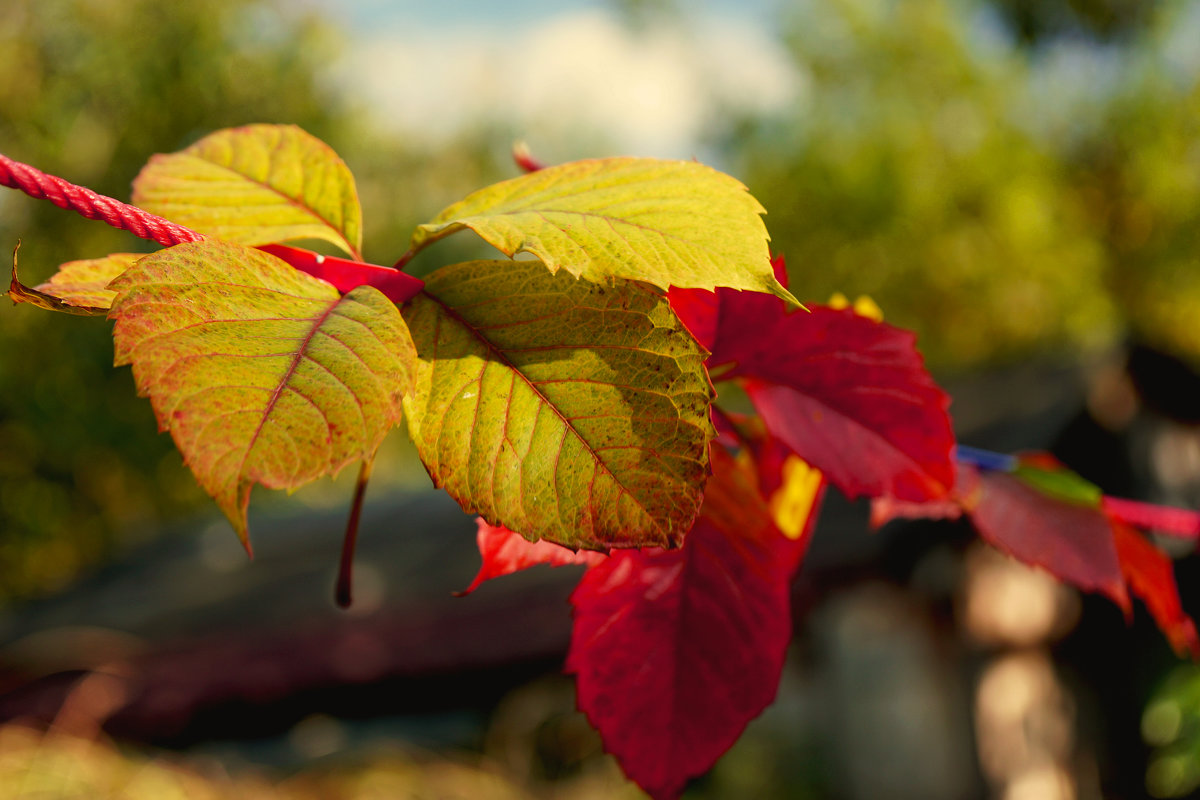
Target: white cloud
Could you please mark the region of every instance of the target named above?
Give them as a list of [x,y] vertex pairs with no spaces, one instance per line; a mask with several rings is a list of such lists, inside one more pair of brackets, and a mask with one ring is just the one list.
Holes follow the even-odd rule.
[[540,140],[570,138],[574,133],[600,134],[622,151],[640,155],[687,157],[694,153],[703,130],[722,109],[744,112],[769,112],[802,100],[804,83],[778,42],[753,22],[729,17],[704,17],[688,28],[661,28],[632,33],[602,9],[580,9],[511,31],[496,31],[458,22],[421,30],[388,30],[368,35],[339,68],[340,80],[375,109],[382,123],[407,137],[440,138],[478,120],[506,120]]

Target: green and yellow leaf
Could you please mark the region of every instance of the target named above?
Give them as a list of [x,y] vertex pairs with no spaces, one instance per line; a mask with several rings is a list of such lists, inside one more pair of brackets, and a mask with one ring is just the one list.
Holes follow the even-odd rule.
[[695,518],[708,474],[708,443],[713,434],[709,414],[713,391],[702,362],[706,355],[658,293],[633,282],[615,281],[606,286],[579,281],[564,273],[553,275],[535,261],[482,261],[448,266],[428,277],[425,291],[403,308],[419,357],[414,390],[404,401],[409,431],[431,476],[465,508],[534,540],[544,539],[574,548],[604,549],[613,546],[678,545]]
[[671,286],[708,289],[722,287],[771,293],[798,307],[792,295],[776,281],[769,256],[767,231],[760,216],[765,211],[736,179],[695,162],[631,158],[614,158],[579,161],[544,169],[482,189],[442,211],[431,223],[419,226],[412,239],[412,251],[467,227],[510,257],[522,251],[536,255],[553,273],[561,269],[598,283],[614,277],[644,281],[666,289]]
[[217,131],[179,153],[154,155],[134,181],[133,204],[206,235],[250,246],[308,238],[327,240],[357,259],[361,246],[361,210],[352,173],[334,151],[321,141],[295,126],[261,124]]
[[150,398],[161,429],[169,431],[202,487],[211,494],[246,543],[246,509],[253,484],[290,490],[373,454],[386,432],[400,420],[402,394],[411,388],[416,350],[396,306],[375,288],[361,286],[342,297],[331,285],[296,270],[274,256],[235,244],[213,240],[179,245],[147,256],[110,284],[119,293],[109,316],[115,320],[116,364],[132,364],[139,393]]
[[110,308],[117,292],[106,287],[110,282],[133,266],[136,261],[144,257],[143,253],[115,253],[103,258],[71,261],[60,265],[58,272],[48,281],[32,288],[39,293],[56,299],[69,306],[102,309]]
[[106,288],[108,283],[138,260],[144,254],[115,253],[103,258],[67,262],[61,265],[58,272],[48,281],[33,287],[21,283],[18,273],[18,253],[20,246],[19,241],[13,252],[13,264],[10,286],[6,294],[15,304],[26,303],[47,310],[83,316],[98,316],[106,314],[116,293]]

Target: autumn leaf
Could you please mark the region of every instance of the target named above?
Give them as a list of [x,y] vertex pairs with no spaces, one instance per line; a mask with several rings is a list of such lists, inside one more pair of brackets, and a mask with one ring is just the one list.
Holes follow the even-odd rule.
[[888,496],[884,496],[872,498],[869,525],[876,530],[891,521],[899,519],[958,520],[964,513],[961,502],[952,494],[936,500],[919,502],[907,501]]
[[327,145],[294,125],[256,125],[217,131],[180,152],[153,156],[134,181],[133,204],[206,235],[245,245],[259,245],[308,238],[327,240],[358,259],[361,246],[361,211],[353,177],[344,162]]
[[957,483],[951,495],[922,504],[884,498],[873,501],[872,524],[880,525],[895,517],[956,518],[956,507],[967,513],[980,536],[991,545],[1022,562],[1045,570],[1059,579],[1086,591],[1103,593],[1124,610],[1129,610],[1129,601],[1110,522],[1097,506],[1063,499],[1062,495],[1045,493],[1048,482],[1060,487],[1074,486],[1074,481],[1047,481],[1043,474],[1028,482],[1023,475],[979,469],[970,464],[959,462],[957,473]]
[[[706,350],[711,351],[716,343],[720,321],[722,305],[725,298],[725,292],[693,289],[671,288],[668,293],[669,302],[676,314],[697,340]],[[786,271],[776,269],[781,285],[786,285]]]
[[146,254],[130,253],[115,253],[103,258],[71,261],[62,264],[50,280],[35,287],[34,290],[55,298],[70,306],[104,308],[110,308],[116,292],[107,287],[110,282],[128,269]]
[[13,262],[10,286],[6,294],[15,304],[26,303],[50,311],[87,316],[105,315],[116,293],[106,288],[110,281],[133,264],[142,254],[116,253],[105,258],[66,262],[50,280],[34,287],[27,286],[20,281],[18,270],[18,254],[21,246],[19,241],[13,252]]
[[1100,509],[1110,519],[1138,528],[1189,539],[1200,537],[1200,511],[1103,495],[1101,488],[1067,468],[1051,454],[1043,451],[1028,451],[1013,455],[998,453],[958,444],[955,457],[962,463],[972,465],[986,471],[998,471],[1011,473],[1027,484],[1048,495],[1070,502]]
[[979,475],[980,488],[976,495],[966,500],[966,507],[977,530],[985,541],[1025,563],[1043,568],[1058,578],[1087,591],[1104,593],[1123,609],[1129,609],[1129,600],[1109,521],[1097,508],[1065,501],[1044,493],[1016,476],[998,472],[985,472]]
[[772,294],[795,306],[799,303],[773,278],[761,205],[734,178],[694,162],[633,158],[612,158],[579,161],[546,168],[482,189],[442,211],[432,222],[417,227],[410,246],[413,252],[466,227],[509,256],[524,252],[533,254],[554,273],[561,269],[600,284],[614,277],[643,281],[665,289],[670,286],[712,288],[720,286]]
[[573,548],[606,549],[611,546],[677,545],[694,520],[708,473],[709,409],[712,393],[702,362],[704,355],[660,295],[633,282],[618,281],[606,287],[579,281],[564,272],[554,276],[534,261],[490,261],[451,265],[428,276],[426,290],[403,309],[420,357],[414,391],[405,401],[406,419],[419,454],[436,484],[443,487],[465,508],[534,540],[541,538]]
[[[1101,496],[1101,490],[1061,464],[1048,453],[1024,453],[1014,457],[962,447],[956,487],[948,497],[923,503],[912,503],[884,497],[872,501],[872,524],[877,526],[896,518],[956,518],[966,512],[985,541],[1022,562],[1044,569],[1053,576],[1084,590],[1104,593],[1129,615],[1130,611],[1129,590],[1140,597],[1178,655],[1200,659],[1200,641],[1193,622],[1182,608],[1170,558],[1112,512],[1149,522],[1178,526],[1177,534],[1185,533],[1194,522],[1187,511]],[[995,469],[978,469],[977,463],[996,465]]]
[[[733,338],[741,333],[730,319],[722,320],[723,314],[744,314],[748,311],[762,312],[774,317],[779,303],[768,298],[751,295],[745,296],[718,289],[702,289],[675,287],[668,290],[668,299],[679,318],[706,350],[713,351],[719,336],[723,339]],[[784,256],[778,255],[769,262],[777,282],[785,288],[789,288],[789,277]]]
[[744,388],[769,429],[820,470],[849,497],[888,495],[912,500],[933,498],[945,494],[953,479],[951,455],[954,439],[947,411],[949,399],[927,374],[910,332],[859,317],[852,312],[813,307],[810,315],[794,314],[778,333],[791,335],[778,361],[742,359],[724,377],[745,376]]
[[704,292],[671,290],[670,300],[684,322],[712,351],[706,365],[721,380],[739,379],[769,430],[849,496],[888,496],[918,502],[945,495],[954,482],[953,434],[947,410],[950,400],[928,374],[911,333],[854,313],[812,305],[811,312],[789,311],[780,300],[762,295],[719,290],[713,295]]
[[548,541],[532,542],[504,527],[489,525],[483,518],[477,518],[477,544],[482,560],[481,568],[470,585],[458,595],[468,595],[486,581],[538,565],[562,566],[571,565],[595,565],[605,560],[606,554],[584,550],[575,551]]
[[587,571],[571,598],[575,623],[566,669],[576,674],[579,704],[627,775],[657,800],[678,797],[688,780],[706,771],[736,740],[747,723],[774,700],[791,631],[789,582],[808,544],[819,493],[809,503],[814,512],[803,536],[791,540],[774,525],[767,501],[760,495],[754,471],[714,446],[713,471],[701,516],[679,550],[619,550]]
[[132,364],[139,393],[151,399],[161,430],[168,430],[202,487],[211,494],[246,543],[246,509],[253,484],[290,490],[372,454],[388,430],[400,420],[400,396],[410,387],[416,352],[395,304],[371,287],[360,287],[343,296],[331,285],[308,276],[262,251],[217,241],[181,244],[145,257],[109,285],[119,293],[109,316],[115,320],[116,364]]
[[1123,573],[1130,589],[1136,595],[1141,598],[1160,629],[1166,636],[1176,654],[1182,658],[1190,655],[1194,660],[1200,660],[1200,642],[1194,622],[1182,607],[1171,559],[1144,536],[1124,523],[1112,522],[1116,548]]
[[1196,522],[1192,512],[1103,496],[1100,489],[1060,463],[1049,453],[1035,452],[1011,456],[960,446],[957,485],[948,497],[924,503],[911,503],[883,496],[872,501],[872,524],[877,526],[896,518],[955,518],[966,512],[984,540],[1022,562],[1042,568],[1057,578],[1082,589],[1105,594],[1130,615],[1129,590],[1141,598],[1178,655],[1200,660],[1200,641],[1193,620],[1183,611],[1170,558],[1124,521],[1129,518],[1149,526],[1161,524],[1176,535],[1189,535]]

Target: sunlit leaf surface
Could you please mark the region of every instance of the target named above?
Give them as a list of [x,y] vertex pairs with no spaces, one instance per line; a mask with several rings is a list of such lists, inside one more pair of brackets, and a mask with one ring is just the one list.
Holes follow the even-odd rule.
[[357,257],[361,247],[361,211],[353,177],[344,162],[324,143],[299,128],[288,125],[251,125],[212,133],[181,152],[153,156],[134,181],[133,204],[207,235],[248,246],[308,238],[325,239]]
[[678,544],[694,520],[708,472],[709,408],[712,390],[702,364],[704,354],[672,312],[664,297],[632,282],[618,281],[606,287],[577,280],[565,272],[553,275],[535,261],[458,263],[429,275],[425,291],[403,308],[420,357],[415,390],[404,402],[410,432],[430,475],[465,507],[532,540],[542,538],[574,548]]
[[734,743],[747,723],[774,699],[792,630],[789,582],[810,540],[812,516],[819,504],[820,482],[808,486],[809,518],[800,537],[790,538],[775,526],[767,501],[760,495],[754,473],[714,446],[714,472],[700,517],[680,550],[619,550],[587,572],[571,598],[576,620],[566,669],[576,674],[580,707],[600,732],[607,751],[616,756],[625,773],[657,800],[677,797],[689,779],[704,772]]
[[111,281],[130,267],[146,254],[124,253],[115,253],[103,258],[72,261],[62,264],[57,272],[46,282],[35,286],[34,290],[55,298],[70,306],[98,308],[109,308],[116,295],[116,291],[106,288]]
[[712,289],[719,286],[771,293],[794,305],[797,301],[776,281],[771,268],[761,205],[734,178],[694,162],[631,158],[583,160],[544,169],[482,189],[442,211],[431,223],[419,227],[411,240],[414,249],[467,227],[509,256],[525,251],[538,257],[553,273],[561,269],[599,283],[610,277],[632,278],[662,287],[676,286]]
[[241,537],[246,540],[246,507],[253,484],[290,489],[336,471],[352,461],[372,454],[387,431],[400,420],[400,396],[411,385],[414,348],[397,306],[372,287],[362,286],[341,297],[336,289],[260,251],[217,241],[183,244],[145,257],[111,285],[120,293],[110,315],[115,321],[116,364],[132,363],[139,393],[151,399],[161,429],[169,430],[190,468],[228,517]]
[[931,379],[911,333],[854,313],[815,305],[808,311],[789,311],[780,300],[760,294],[671,290],[670,300],[684,322],[713,351],[706,364],[722,379],[740,378],[768,429],[848,496],[892,496],[903,500],[922,501],[945,495],[955,481],[952,454],[954,438],[947,410],[950,398]]

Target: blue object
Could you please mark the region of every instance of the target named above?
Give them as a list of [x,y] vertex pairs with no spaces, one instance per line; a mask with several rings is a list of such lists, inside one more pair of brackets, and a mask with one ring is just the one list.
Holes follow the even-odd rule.
[[963,445],[958,445],[955,450],[955,457],[958,461],[969,464],[985,470],[1011,472],[1017,468],[1018,462],[1016,456],[999,453]]

